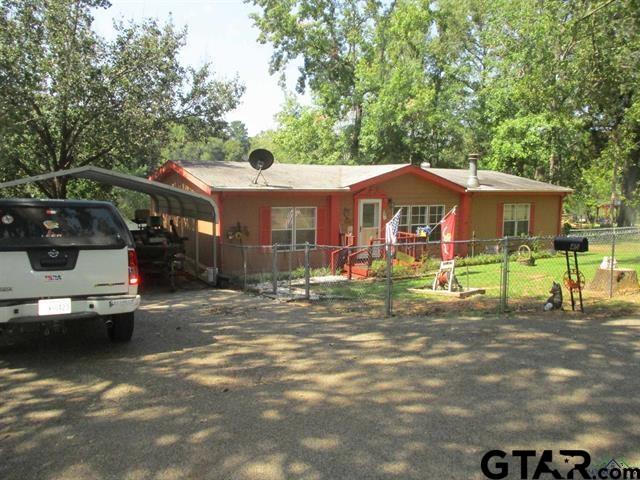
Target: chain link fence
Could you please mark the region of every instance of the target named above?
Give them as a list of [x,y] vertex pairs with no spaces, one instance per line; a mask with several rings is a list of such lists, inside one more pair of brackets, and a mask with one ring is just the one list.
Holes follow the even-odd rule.
[[542,310],[548,300],[557,299],[559,287],[566,310],[571,308],[570,293],[573,286],[577,304],[576,281],[580,283],[586,303],[637,291],[640,266],[640,228],[619,228],[571,232],[570,236],[586,236],[589,240],[589,253],[578,253],[579,271],[575,273],[572,254],[570,258],[571,279],[567,273],[567,263],[564,252],[556,252],[553,247],[554,237],[522,237],[454,242],[456,257],[453,265],[442,265],[440,259],[441,242],[404,242],[392,245],[378,244],[362,246],[330,246],[307,244],[291,246],[259,246],[236,244],[224,244],[221,249],[221,268],[223,276],[233,287],[287,301],[310,301],[344,312],[354,311],[390,315],[423,315],[450,310],[494,313],[512,310]]

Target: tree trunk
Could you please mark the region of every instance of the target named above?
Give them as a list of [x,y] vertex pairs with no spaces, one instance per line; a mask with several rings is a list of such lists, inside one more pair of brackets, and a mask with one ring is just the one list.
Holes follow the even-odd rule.
[[619,210],[618,215],[617,222],[619,226],[630,226],[635,223],[637,211],[634,207],[638,200],[638,184],[640,180],[640,148],[636,148],[630,153],[630,157],[625,164],[622,174],[621,192],[623,197],[623,202]]
[[53,179],[53,191],[55,198],[62,199],[66,199],[67,193],[67,187],[68,179],[64,177],[57,177]]
[[357,161],[359,157],[359,143],[362,125],[362,105],[354,105],[354,118],[353,129],[351,137],[350,148],[350,157],[353,161]]

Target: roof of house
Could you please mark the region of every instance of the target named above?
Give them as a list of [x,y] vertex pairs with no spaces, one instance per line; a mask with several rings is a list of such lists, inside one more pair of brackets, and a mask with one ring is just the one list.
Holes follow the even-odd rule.
[[[254,183],[258,172],[247,162],[192,161],[181,160],[170,162],[210,187],[214,190],[223,191],[295,191],[347,191],[352,186],[405,168],[409,172],[422,172],[422,168],[406,164],[358,165],[323,165],[274,163],[269,169],[262,172],[262,176]],[[425,171],[440,178],[451,185],[472,192],[540,192],[570,193],[571,189],[495,171],[479,170],[478,175],[480,186],[476,188],[467,188],[468,169],[458,169],[426,168]],[[158,171],[155,177],[161,176]]]
[[496,171],[488,170],[478,170],[479,187],[473,188],[467,188],[466,184],[468,177],[468,170],[464,169],[451,169],[429,168],[429,171],[452,182],[464,187],[469,191],[494,192],[520,192],[548,192],[569,193],[573,191],[569,188],[548,183],[538,181],[527,178]]

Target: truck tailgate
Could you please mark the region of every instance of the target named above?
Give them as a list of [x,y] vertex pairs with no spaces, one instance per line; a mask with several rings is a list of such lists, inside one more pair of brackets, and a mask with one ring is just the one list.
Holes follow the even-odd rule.
[[71,257],[68,263],[57,268],[55,261],[61,254],[61,249],[46,249],[3,252],[0,264],[0,300],[12,300],[26,298],[63,297],[109,294],[128,294],[128,248],[119,249],[94,249],[86,250],[80,249],[70,253]]

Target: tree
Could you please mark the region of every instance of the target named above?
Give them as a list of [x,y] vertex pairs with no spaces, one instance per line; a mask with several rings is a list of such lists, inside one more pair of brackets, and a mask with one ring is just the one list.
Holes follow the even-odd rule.
[[280,127],[273,137],[273,141],[278,147],[284,160],[288,163],[305,163],[324,164],[347,163],[349,159],[343,157],[348,140],[344,135],[334,130],[334,122],[319,109],[311,107],[304,107],[300,105],[291,98],[286,101],[283,111],[278,114],[277,119]]
[[[342,141],[334,143],[335,155],[322,154],[322,158],[334,158],[343,162],[374,163],[427,160],[444,166],[459,163],[468,144],[470,118],[464,114],[474,106],[473,98],[485,78],[472,68],[478,48],[470,39],[482,23],[482,1],[465,0],[463,8],[455,1],[401,0],[386,3],[371,1],[325,1],[321,2],[254,0],[264,11],[254,17],[262,33],[259,41],[272,43],[275,50],[271,65],[273,72],[281,72],[292,59],[303,58],[299,83],[300,91],[308,85],[317,104],[313,109]],[[294,137],[295,123],[287,122],[287,137]],[[309,121],[296,124],[304,130],[309,126]],[[292,119],[284,110],[281,119]],[[468,10],[479,14],[464,16]],[[481,124],[482,114],[475,114]]]
[[275,161],[284,163],[288,163],[286,153],[275,140],[277,133],[274,129],[271,129],[262,131],[250,138],[250,151],[261,148],[271,151],[274,156]]
[[381,2],[374,0],[359,1],[355,0],[251,0],[253,4],[261,8],[262,12],[252,16],[261,33],[258,42],[271,43],[274,49],[270,65],[270,73],[283,72],[291,61],[302,58],[297,88],[302,93],[308,85],[325,115],[335,124],[341,126],[348,139],[347,152],[349,158],[356,162],[360,153],[360,137],[363,115],[363,93],[356,88],[356,71],[358,63],[368,55],[374,28],[382,8]]
[[243,122],[239,121],[233,121],[229,123],[227,130],[228,139],[238,142],[243,153],[244,154],[248,153],[250,148],[250,139],[248,133],[247,127]]
[[[112,42],[101,38],[92,29],[91,8],[109,8],[106,0],[6,0],[0,4],[0,152],[2,171],[9,175],[32,175],[87,165],[93,165],[132,171],[144,171],[155,167],[172,124],[181,124],[194,139],[223,133],[226,127],[223,115],[236,106],[244,88],[236,80],[227,82],[213,80],[209,64],[197,70],[181,66],[176,58],[185,41],[185,32],[175,30],[172,25],[159,26],[155,21],[116,25],[117,36]],[[38,187],[47,196],[64,198],[68,195],[67,179],[59,178],[52,182],[39,182]]]
[[638,182],[640,178],[640,134],[634,108],[637,98],[639,61],[640,5],[637,1],[567,2],[559,0],[544,2],[507,1],[497,4],[493,22],[490,26],[492,46],[490,55],[495,74],[485,91],[493,138],[489,165],[495,168],[510,168],[516,160],[522,167],[518,172],[527,171],[540,179],[575,187],[580,204],[589,205],[603,200],[603,178],[609,179],[606,196],[619,189],[623,202],[619,223],[630,223],[638,200]]
[[358,84],[365,95],[362,144],[367,163],[397,162],[401,160],[419,163],[426,160],[437,166],[447,166],[459,162],[464,145],[464,116],[467,109],[463,93],[468,75],[463,57],[468,18],[459,15],[460,5],[443,2],[435,3],[425,0],[396,1],[377,24],[374,54],[359,66]]
[[461,165],[467,152],[480,152],[483,166],[575,188],[576,205],[589,206],[606,202],[613,192],[622,200],[617,223],[631,224],[640,205],[640,55],[640,0],[531,1],[527,0],[394,0],[390,2],[339,0],[251,0],[263,10],[253,18],[261,31],[260,41],[272,43],[275,52],[271,64],[272,72],[281,72],[293,59],[302,59],[298,89],[310,88],[315,103],[309,107],[287,104],[279,116],[280,127],[273,135],[274,142],[286,151],[290,161],[379,163],[428,161],[439,166]]
[[636,0],[618,2],[606,1],[597,5],[590,5],[588,11],[579,18],[581,46],[577,51],[576,61],[581,80],[581,93],[585,99],[584,107],[580,109],[580,115],[586,119],[590,136],[594,161],[588,165],[588,169],[595,174],[593,178],[608,177],[612,179],[608,197],[613,193],[622,201],[617,220],[619,225],[629,225],[635,223],[640,205],[640,55],[640,2]]
[[169,135],[161,154],[163,160],[179,160],[183,159],[201,161],[245,161],[248,157],[250,142],[246,126],[241,122],[235,121],[230,123],[220,135],[194,140],[184,125],[176,124],[171,125]]

